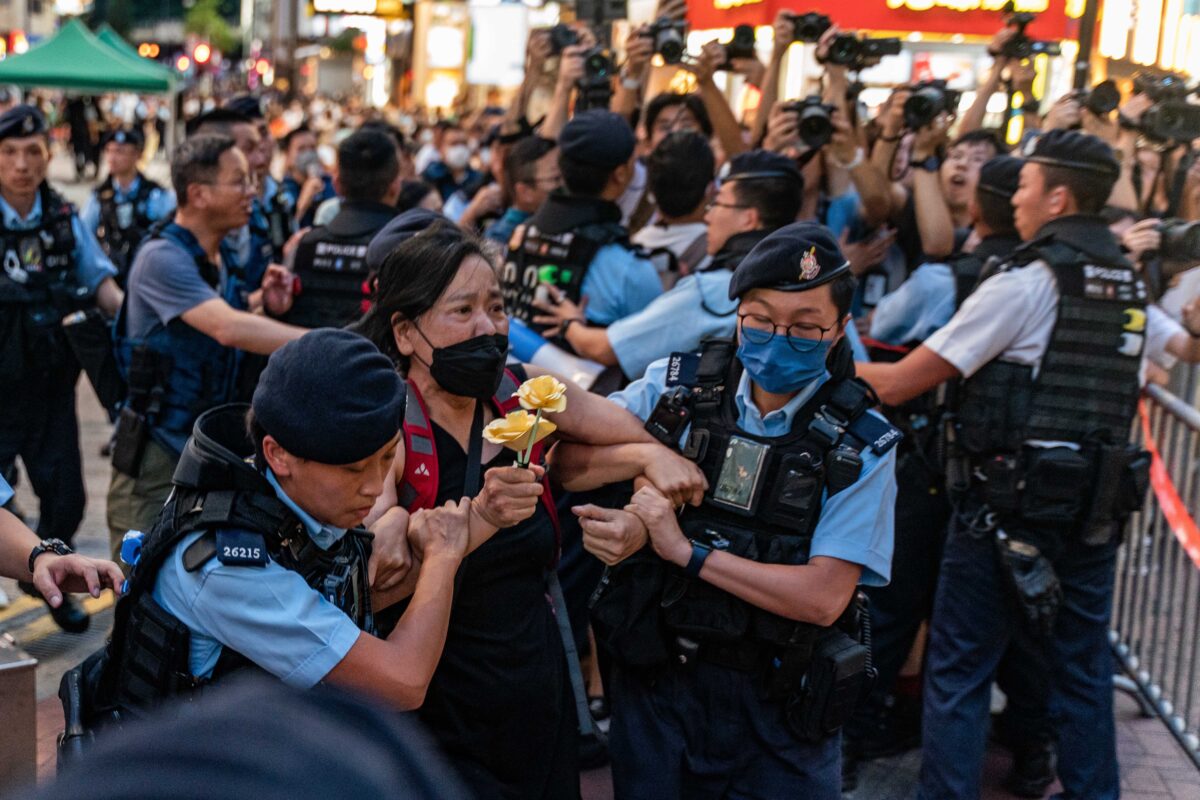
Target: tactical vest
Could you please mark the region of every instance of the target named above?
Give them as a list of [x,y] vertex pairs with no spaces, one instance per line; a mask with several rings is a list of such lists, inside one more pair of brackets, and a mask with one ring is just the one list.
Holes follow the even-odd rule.
[[367,248],[376,232],[370,232],[354,237],[337,236],[326,227],[319,227],[309,232],[302,238],[296,251],[293,270],[299,281],[299,292],[286,318],[289,323],[307,328],[328,327],[342,327],[359,318],[367,309],[371,292],[366,256]]
[[[184,569],[194,573],[215,557],[224,564],[252,570],[262,563],[262,554],[301,577],[316,592],[347,614],[361,630],[374,633],[367,566],[371,551],[371,534],[359,529],[349,531],[329,550],[320,549],[311,539],[297,516],[280,498],[262,473],[253,466],[253,445],[246,432],[247,405],[235,404],[213,409],[200,417],[174,476],[172,494],[142,546],[127,587],[116,608],[113,632],[91,693],[93,723],[143,714],[169,698],[191,693],[253,663],[225,646],[210,678],[197,679],[189,669],[190,630],[155,601],[152,592],[160,572],[183,538],[199,530],[205,532],[183,552]],[[237,531],[236,541],[225,531]]]
[[95,192],[100,210],[99,223],[95,233],[98,241],[118,271],[118,281],[123,287],[137,247],[146,237],[155,221],[149,214],[148,207],[151,194],[156,190],[163,191],[160,185],[138,173],[138,185],[132,197],[118,202],[114,183],[111,174]]
[[531,221],[517,227],[509,244],[509,254],[501,275],[501,286],[508,313],[541,334],[547,326],[532,323],[533,317],[543,315],[532,304],[539,296],[539,284],[547,283],[562,291],[576,305],[581,301],[581,288],[594,257],[607,244],[627,242],[627,232],[617,223],[597,223],[559,234],[549,234],[539,229]]
[[72,224],[75,214],[74,207],[44,183],[39,190],[42,211],[39,226],[28,230],[10,229],[0,219],[0,241],[3,269],[0,273],[0,385],[25,388],[22,384],[36,376],[57,375],[74,368],[75,362],[61,328],[61,321],[64,316],[85,306],[90,296],[90,289],[79,282],[74,263],[75,239]]
[[1032,367],[994,360],[963,384],[959,406],[960,440],[967,452],[981,456],[1016,452],[1026,440],[1063,441],[1081,444],[1091,441],[1127,442],[1139,392],[1139,368],[1144,347],[1147,294],[1141,279],[1128,264],[1091,264],[1092,259],[1063,243],[1039,240],[1022,249],[1004,268],[1024,268],[1040,258],[1053,272],[1060,296],[1053,332],[1035,379]]
[[[686,506],[679,524],[687,538],[760,563],[802,565],[808,562],[811,540],[826,499],[859,479],[864,447],[883,455],[901,439],[898,430],[866,412],[874,402],[869,386],[852,376],[827,380],[796,415],[791,432],[781,437],[763,437],[741,429],[734,397],[742,370],[730,339],[707,342],[702,354],[672,354],[668,367],[667,393],[659,408],[672,405],[680,390],[687,394],[691,428],[683,454],[700,466],[710,485],[700,508]],[[667,657],[663,641],[672,637],[698,643],[700,657],[740,671],[759,671],[786,649],[798,651],[803,661],[822,628],[793,621],[754,606],[645,552],[607,570],[592,602],[595,629],[621,662],[634,667],[651,666]],[[619,617],[629,611],[629,599],[648,589],[655,594],[657,610],[634,612],[635,624]],[[652,415],[646,429],[651,430],[656,416]]]
[[[126,334],[128,292],[114,326],[115,350],[118,368],[133,393],[138,381],[130,374],[136,348],[144,348],[157,357],[154,386],[141,391],[152,395],[153,406],[138,411],[146,414],[150,427],[186,437],[202,412],[232,401],[236,397],[241,351],[224,345],[178,318],[165,325],[157,324],[149,335],[139,339]],[[205,253],[191,232],[171,222],[155,237],[165,239],[184,249],[193,260],[193,264],[180,264],[180,269],[197,268],[209,285],[216,289],[221,281],[220,269],[209,262]],[[234,272],[226,269],[222,298],[234,308],[244,309],[242,285]]]

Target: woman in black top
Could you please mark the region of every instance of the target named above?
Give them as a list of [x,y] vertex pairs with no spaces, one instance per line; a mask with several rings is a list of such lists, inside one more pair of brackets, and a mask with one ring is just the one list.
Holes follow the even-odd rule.
[[[420,714],[479,798],[578,798],[577,728],[561,639],[547,595],[547,576],[558,558],[557,526],[542,496],[543,484],[531,482],[525,499],[488,502],[498,482],[528,480],[529,471],[513,468],[515,453],[483,440],[480,429],[500,414],[495,395],[503,379],[509,392],[521,381],[547,373],[534,366],[513,365],[505,378],[508,322],[495,270],[475,238],[441,222],[394,249],[381,265],[374,307],[359,329],[401,365],[427,416],[435,467],[395,465],[396,491],[385,502],[410,508],[478,494],[493,536],[478,536],[472,523],[472,551],[461,567],[445,650]],[[561,438],[597,444],[623,444],[641,448],[652,442],[635,416],[565,380],[568,387],[566,409],[551,416]],[[689,462],[680,459],[673,480],[695,481]],[[542,467],[532,468],[540,480]]]

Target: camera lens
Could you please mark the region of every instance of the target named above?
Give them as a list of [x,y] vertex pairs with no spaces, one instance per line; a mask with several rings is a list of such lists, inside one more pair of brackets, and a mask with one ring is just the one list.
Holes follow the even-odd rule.
[[857,38],[847,35],[838,35],[830,44],[828,56],[829,61],[838,65],[849,65],[855,62],[860,50],[860,43]]
[[800,137],[809,147],[818,148],[828,143],[832,136],[833,130],[829,111],[825,106],[818,104],[811,104],[800,109],[798,130]]

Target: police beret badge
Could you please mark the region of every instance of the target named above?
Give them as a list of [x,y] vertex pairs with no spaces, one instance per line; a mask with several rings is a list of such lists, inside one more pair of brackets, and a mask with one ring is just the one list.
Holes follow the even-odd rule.
[[820,272],[820,265],[817,260],[815,252],[815,247],[811,247],[803,256],[800,263],[800,279],[803,281],[809,281],[815,278]]
[[22,122],[22,132],[28,134],[34,131],[37,122],[33,116],[26,116]]

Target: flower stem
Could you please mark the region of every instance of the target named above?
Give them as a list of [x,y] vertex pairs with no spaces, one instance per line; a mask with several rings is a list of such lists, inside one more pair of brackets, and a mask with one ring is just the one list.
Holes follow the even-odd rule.
[[528,466],[532,453],[532,449],[536,441],[537,433],[543,411],[539,408],[536,413],[534,422],[531,428],[530,433],[529,443],[526,449],[518,454],[517,466],[524,468]]

